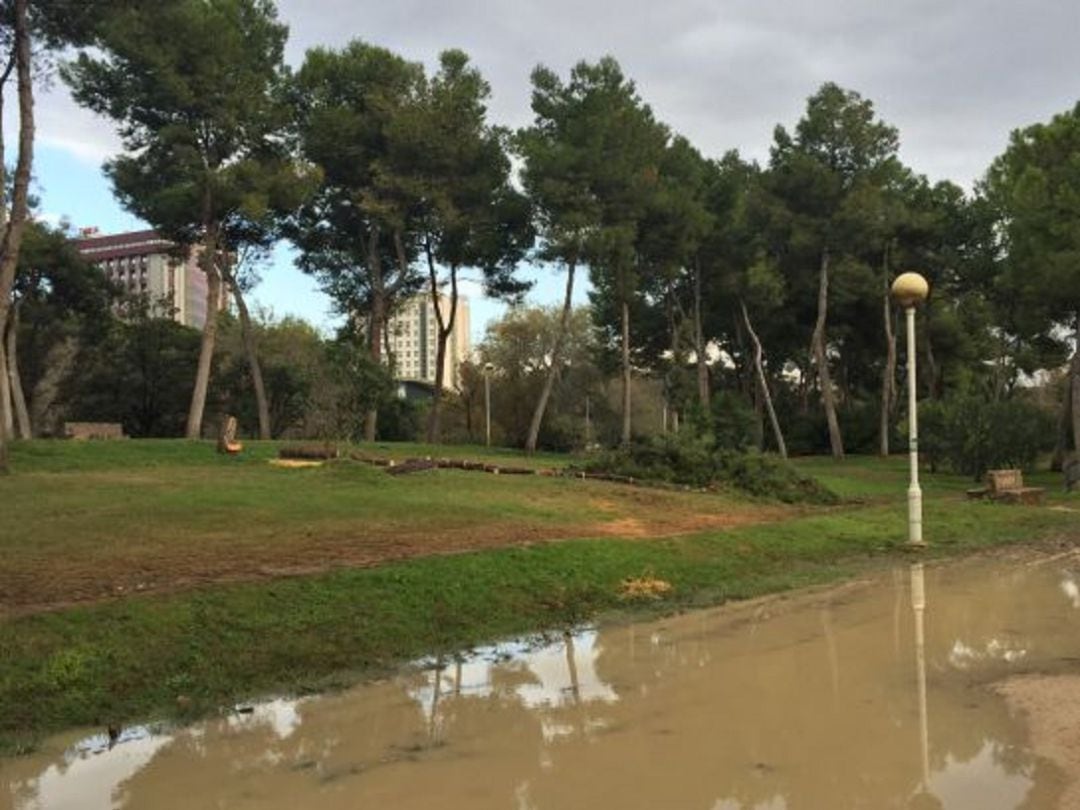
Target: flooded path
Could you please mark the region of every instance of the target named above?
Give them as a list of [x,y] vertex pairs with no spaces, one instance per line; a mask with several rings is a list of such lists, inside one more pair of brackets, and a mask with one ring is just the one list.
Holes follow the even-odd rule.
[[176,732],[128,729],[110,750],[105,737],[52,739],[37,756],[0,763],[0,808],[113,808],[340,808],[562,810],[569,808],[692,808],[696,810],[809,810],[853,808],[968,808],[980,810],[1075,807],[1080,788],[1070,777],[1080,769],[1080,556],[1045,559],[980,560],[938,568],[916,565],[831,591],[768,600],[655,622],[503,645],[328,697],[277,701]]

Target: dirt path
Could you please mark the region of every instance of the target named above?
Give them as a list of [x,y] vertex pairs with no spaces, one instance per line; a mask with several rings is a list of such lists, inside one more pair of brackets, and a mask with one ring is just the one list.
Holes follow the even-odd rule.
[[21,560],[0,575],[0,616],[23,615],[152,593],[168,593],[211,585],[317,574],[340,568],[363,568],[413,558],[537,544],[579,538],[614,538],[646,540],[712,530],[722,530],[789,518],[798,511],[789,507],[741,504],[724,511],[700,511],[674,510],[647,491],[634,492],[634,502],[595,499],[590,504],[601,513],[610,513],[610,518],[579,524],[535,524],[516,522],[419,530],[415,527],[371,526],[355,520],[298,532],[292,529],[254,539],[223,536],[182,545],[174,543],[120,545],[85,555],[42,555]]

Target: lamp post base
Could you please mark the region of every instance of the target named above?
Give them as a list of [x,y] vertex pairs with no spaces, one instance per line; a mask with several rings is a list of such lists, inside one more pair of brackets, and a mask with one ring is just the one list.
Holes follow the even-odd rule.
[[909,532],[908,546],[916,549],[925,548],[926,544],[923,538],[922,529],[922,497],[921,488],[914,484],[908,491],[908,500]]

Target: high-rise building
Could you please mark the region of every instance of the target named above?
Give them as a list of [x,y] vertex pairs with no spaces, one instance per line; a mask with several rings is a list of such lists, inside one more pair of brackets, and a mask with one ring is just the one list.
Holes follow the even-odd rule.
[[[388,343],[395,366],[395,376],[402,380],[424,382],[434,384],[436,376],[436,360],[438,327],[431,294],[421,294],[409,299],[389,321],[387,329]],[[466,298],[458,297],[454,327],[449,337],[444,365],[444,388],[451,389],[457,388],[460,380],[460,364],[470,357],[470,325],[469,306]],[[444,319],[449,319],[450,297],[440,294],[440,309]]]
[[151,230],[100,236],[95,228],[82,229],[74,243],[83,258],[100,268],[108,280],[119,285],[130,296],[143,296],[159,314],[168,314],[179,323],[198,329],[205,325],[207,310],[207,282],[205,274],[199,266],[197,250],[179,251],[174,243]]

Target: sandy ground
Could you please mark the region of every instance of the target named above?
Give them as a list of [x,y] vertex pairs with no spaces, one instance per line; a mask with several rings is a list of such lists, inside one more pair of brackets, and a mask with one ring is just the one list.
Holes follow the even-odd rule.
[[994,690],[1004,697],[1010,708],[1024,717],[1028,728],[1031,748],[1035,754],[1048,760],[1058,767],[1065,779],[1065,787],[1057,806],[1062,810],[1075,810],[1080,807],[1080,675],[1026,675],[1011,678],[996,686]]

